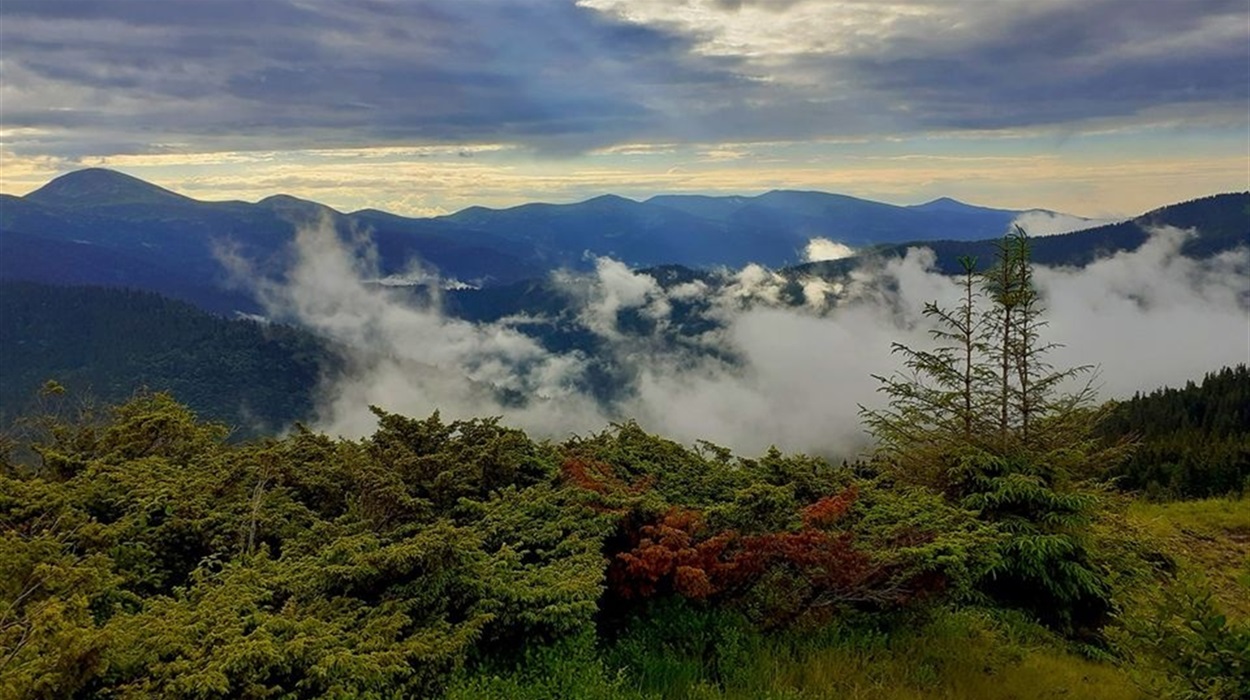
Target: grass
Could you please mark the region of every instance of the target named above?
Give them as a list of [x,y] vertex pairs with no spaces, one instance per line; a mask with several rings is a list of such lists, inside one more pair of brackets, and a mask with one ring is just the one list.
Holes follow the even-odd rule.
[[1148,525],[1159,534],[1168,534],[1171,529],[1180,529],[1209,534],[1229,534],[1250,536],[1250,499],[1212,498],[1201,500],[1155,503],[1139,500],[1133,502],[1129,510],[1130,516]]
[[1133,502],[1128,511],[1129,522],[1157,540],[1183,573],[1199,575],[1207,581],[1219,603],[1231,618],[1250,620],[1250,499],[1213,498],[1204,500],[1163,503]]
[[1036,625],[1006,613],[977,610],[937,610],[924,622],[885,630],[839,624],[808,635],[763,636],[729,626],[703,638],[711,643],[707,648],[679,650],[647,630],[629,635],[593,659],[573,651],[547,657],[541,672],[531,662],[511,674],[479,675],[462,681],[449,696],[456,700],[578,698],[635,698],[639,700],[804,700],[899,699],[1038,700],[1049,698],[1127,700],[1146,698],[1124,671],[1112,665],[1084,658]]
[[909,700],[915,698],[1020,699],[1063,698],[1144,698],[1126,675],[1113,666],[1081,658],[1043,630],[1023,620],[976,610],[939,612],[922,625],[874,633],[842,628],[806,640],[783,640],[767,646],[735,683],[699,694],[683,694],[680,688],[665,698],[721,698],[731,700],[765,697],[823,700],[869,698]]

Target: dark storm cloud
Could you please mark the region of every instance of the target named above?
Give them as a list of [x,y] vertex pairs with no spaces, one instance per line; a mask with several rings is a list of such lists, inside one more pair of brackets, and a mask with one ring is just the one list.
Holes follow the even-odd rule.
[[692,58],[689,37],[616,21],[590,10],[562,3],[439,2],[435,3],[370,3],[186,2],[4,2],[0,38],[5,48],[4,82],[21,95],[5,106],[5,124],[12,126],[99,126],[110,129],[128,123],[144,131],[193,139],[204,133],[337,130],[341,144],[412,140],[521,142],[545,150],[579,150],[662,129],[666,115],[649,104],[650,98],[669,88],[694,92],[732,88],[741,79],[725,68],[731,61]]
[[1224,104],[1232,111],[1245,111],[1250,94],[1250,8],[1244,0],[1187,0],[1183,2],[1128,0],[1054,0],[1032,3],[966,3],[966,20],[940,31],[898,37],[873,54],[854,58],[848,66],[861,83],[891,96],[897,105],[926,126],[987,129],[1053,124],[1099,117],[1129,116],[1153,107]]
[[[303,30],[342,26],[342,20],[310,8],[309,4],[282,0],[259,2],[252,0],[176,0],[165,2],[150,0],[6,0],[0,10],[5,17],[25,19],[60,21],[114,22],[137,27],[155,27],[185,30],[203,29],[207,30],[224,29],[231,33],[241,30],[252,32],[253,40],[262,40],[268,31],[297,27]],[[377,3],[359,2],[358,8],[376,11]]]
[[[726,29],[712,21],[682,21],[683,5],[635,0],[630,18],[565,2],[490,2],[474,0],[327,2],[200,0],[157,1],[5,0],[0,3],[0,83],[4,126],[71,129],[52,136],[27,136],[4,145],[18,154],[88,155],[158,150],[169,143],[186,149],[285,148],[422,143],[503,142],[558,155],[627,142],[807,139],[938,128],[990,129],[1075,123],[1098,117],[1131,117],[1156,107],[1244,113],[1250,90],[1250,12],[1244,0],[1040,0],[1008,3],[971,0],[916,0],[898,4],[927,13],[891,15],[894,6],[784,0],[708,0],[707,8],[728,21],[765,8],[764,24],[817,8],[825,19],[813,20],[780,51],[775,41],[759,52],[705,51]],[[874,18],[847,37],[821,38],[851,16]],[[633,8],[650,8],[649,20]]]

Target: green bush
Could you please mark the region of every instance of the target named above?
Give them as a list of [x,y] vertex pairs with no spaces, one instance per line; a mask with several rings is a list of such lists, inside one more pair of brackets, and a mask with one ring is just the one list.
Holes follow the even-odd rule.
[[954,492],[960,495],[960,505],[977,512],[980,518],[997,526],[1004,535],[997,547],[998,559],[989,569],[981,585],[997,599],[1030,610],[1048,624],[1069,633],[1093,634],[1105,623],[1111,610],[1110,581],[1089,536],[1098,503],[1093,493],[1061,488],[1056,482],[1062,473],[1025,456],[1007,458],[981,453],[967,453],[951,472]]
[[1250,623],[1231,620],[1219,609],[1209,589],[1200,578],[1187,577],[1158,591],[1155,604],[1124,619],[1119,635],[1120,646],[1155,674],[1147,676],[1147,683],[1155,693],[1179,700],[1239,700],[1250,696]]

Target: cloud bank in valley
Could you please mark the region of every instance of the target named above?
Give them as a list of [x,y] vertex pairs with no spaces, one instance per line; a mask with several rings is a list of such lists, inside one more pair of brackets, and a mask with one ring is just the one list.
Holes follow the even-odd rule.
[[1116,223],[1123,219],[1093,219],[1044,210],[1031,210],[1022,213],[1012,221],[1011,226],[1023,228],[1030,236],[1035,237],[1056,235],[1083,230],[1107,224]]
[[[551,351],[522,330],[529,324],[554,324],[553,318],[516,316],[478,325],[444,314],[440,299],[369,283],[377,277],[359,243],[344,242],[330,225],[301,229],[296,239],[294,261],[284,281],[254,280],[255,289],[272,317],[305,325],[347,349],[349,369],[323,382],[315,426],[333,434],[366,435],[375,427],[369,405],[417,417],[439,410],[447,419],[500,414],[505,422],[556,439],[600,430],[613,421],[635,419],[645,428],[688,443],[702,438],[750,454],[769,448],[848,456],[865,446],[857,406],[880,404],[873,375],[896,370],[891,342],[927,346],[927,324],[921,314],[925,301],[953,302],[954,283],[932,271],[933,255],[926,249],[911,250],[904,258],[868,262],[841,281],[797,280],[802,304],[783,304],[797,282],[755,265],[668,287],[611,259],[599,259],[589,274],[557,273],[549,280],[567,300],[567,314],[591,337],[593,350]],[[1200,377],[1207,370],[1246,361],[1249,350],[1245,280],[1250,270],[1250,252],[1245,248],[1202,262],[1178,254],[1187,232],[1161,229],[1138,251],[1117,254],[1082,269],[1038,268],[1035,277],[1050,309],[1046,338],[1064,345],[1052,355],[1056,365],[1099,365],[1104,399]],[[707,321],[696,333],[674,333],[678,311],[696,304]],[[609,398],[592,389],[606,375],[614,385]]]
[[1101,367],[1100,377],[1103,397],[1126,397],[1137,391],[1149,391],[1164,385],[1177,386],[1222,366],[1250,362],[1250,250],[1244,246],[1206,260],[1195,260],[1179,255],[1180,245],[1193,233],[1167,227],[1154,230],[1152,239],[1135,252],[1123,252],[1079,269],[1037,268],[1037,282],[1047,295],[1049,335],[1066,346],[1053,353],[1058,365],[1094,363]]
[[804,248],[804,262],[814,262],[840,259],[855,256],[855,250],[848,245],[822,237],[811,238]]

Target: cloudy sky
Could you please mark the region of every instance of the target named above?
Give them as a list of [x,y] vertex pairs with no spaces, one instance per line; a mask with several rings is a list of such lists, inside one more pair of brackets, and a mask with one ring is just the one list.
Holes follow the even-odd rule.
[[374,207],[411,215],[453,211],[471,204],[503,206],[534,200],[568,202],[608,192],[640,198],[663,192],[756,193],[775,188],[814,188],[904,204],[948,195],[984,205],[1049,208],[1089,216],[1128,215],[1193,196],[1250,188],[1250,7],[1247,0],[507,0],[263,0],[3,0],[0,4],[0,191],[23,195],[57,174],[88,165],[116,168],[198,198],[254,200],[281,191],[349,210]]

